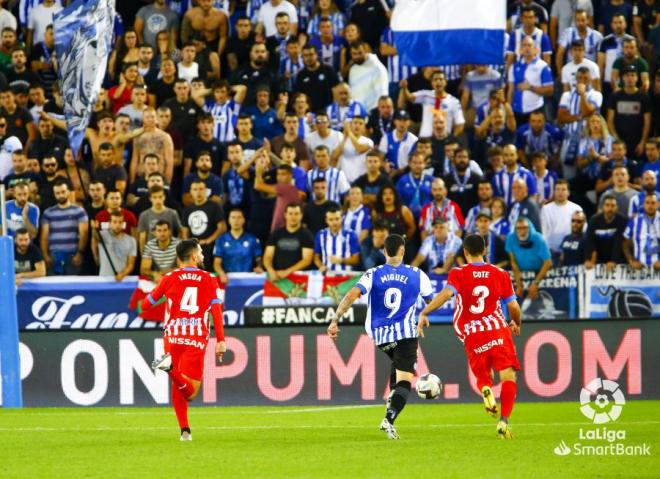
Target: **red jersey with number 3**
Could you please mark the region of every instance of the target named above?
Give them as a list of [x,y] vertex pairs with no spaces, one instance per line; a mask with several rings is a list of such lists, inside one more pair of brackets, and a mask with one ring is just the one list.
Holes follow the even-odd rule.
[[453,322],[454,329],[456,334],[463,343],[468,335],[484,332],[494,332],[498,330],[508,330],[508,325],[502,310],[501,305],[516,299],[511,279],[508,273],[496,266],[484,263],[470,263],[465,266],[454,268],[450,271],[446,287],[452,289],[455,295],[456,301]]
[[164,275],[155,290],[148,295],[147,300],[154,304],[164,297],[166,301],[165,315],[163,319],[165,336],[191,338],[205,341],[209,338],[210,328],[209,324],[211,308],[215,304],[221,304],[219,285],[216,277],[205,271],[197,268],[186,267],[177,269]]

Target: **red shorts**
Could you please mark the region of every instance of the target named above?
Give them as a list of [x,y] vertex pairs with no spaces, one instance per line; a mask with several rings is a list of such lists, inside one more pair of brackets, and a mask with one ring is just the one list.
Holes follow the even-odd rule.
[[516,355],[515,346],[513,342],[511,331],[507,329],[492,332],[472,334],[467,337],[465,343],[466,352],[470,368],[480,384],[492,385],[492,369],[499,371],[509,368],[516,370],[520,370],[520,365]]
[[178,371],[193,380],[200,381],[203,376],[205,352],[207,341],[200,338],[174,337],[164,336],[164,348],[166,352],[169,352],[172,358],[172,368]]

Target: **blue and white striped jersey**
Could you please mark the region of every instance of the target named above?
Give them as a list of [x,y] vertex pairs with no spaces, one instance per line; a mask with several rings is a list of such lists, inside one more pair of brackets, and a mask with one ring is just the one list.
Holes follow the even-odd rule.
[[523,166],[518,166],[517,170],[510,174],[506,169],[502,169],[494,175],[491,181],[495,195],[504,198],[507,207],[511,205],[513,201],[511,188],[514,181],[518,179],[522,179],[527,183],[529,196],[537,194],[536,185],[536,180],[533,173],[532,173]]
[[554,189],[557,179],[557,174],[554,172],[546,169],[542,177],[537,176],[534,174],[536,182],[538,198],[538,203],[542,205],[553,197],[554,193]]
[[363,205],[354,210],[348,209],[344,212],[343,222],[343,227],[345,230],[354,232],[358,237],[363,230],[370,230],[372,226],[370,209]]
[[350,271],[353,267],[349,265],[341,264],[335,264],[330,260],[333,256],[345,259],[349,258],[355,254],[359,254],[360,248],[357,236],[353,231],[340,230],[336,235],[333,235],[329,228],[324,228],[316,233],[314,245],[314,252],[320,255],[322,264],[326,266],[329,271]]
[[643,264],[648,266],[652,265],[660,259],[660,214],[656,211],[654,216],[650,217],[644,212],[629,220],[628,225],[623,236],[633,242],[635,259]]
[[241,105],[233,100],[229,100],[223,104],[216,103],[215,101],[207,101],[202,110],[212,115],[214,120],[214,137],[221,142],[229,142],[235,140],[235,125],[237,121]]
[[327,200],[341,204],[341,200],[350,188],[350,184],[344,172],[334,167],[330,167],[325,170],[322,170],[316,167],[307,172],[307,181],[308,191],[313,192],[313,183],[316,178],[325,178],[327,183]]
[[376,345],[381,345],[404,339],[417,337],[415,312],[419,295],[427,301],[432,299],[434,292],[431,282],[426,273],[415,267],[403,264],[396,266],[385,264],[369,270],[363,274],[356,286],[364,295],[368,295],[368,307],[365,325],[366,332],[374,341]]
[[[417,67],[405,65],[401,62],[399,54],[386,57],[387,68],[389,81],[399,83],[402,79],[407,79],[413,74],[417,73]],[[381,42],[390,46],[395,46],[392,29],[388,26],[383,32],[381,39]]]
[[295,83],[296,77],[299,71],[304,68],[304,63],[301,55],[300,54],[297,60],[292,59],[289,55],[281,57],[279,71],[280,75],[285,79],[285,73],[288,73],[288,79],[285,80],[287,90],[293,91],[293,87]]
[[591,28],[587,27],[587,32],[585,38],[581,37],[576,27],[572,26],[565,29],[561,34],[558,42],[560,46],[564,47],[565,51],[565,63],[571,62],[573,58],[570,50],[572,42],[578,40],[583,40],[585,47],[585,57],[593,62],[597,62],[597,58],[600,45],[603,39],[603,35],[598,31]]
[[[570,164],[572,164],[579,153],[580,142],[583,136],[582,134],[586,123],[585,118],[577,121],[566,123],[563,127],[564,135],[564,139],[562,147],[562,159]],[[565,109],[572,115],[581,117],[581,97],[573,87],[570,91],[563,93],[560,99],[559,108]],[[587,102],[595,106],[598,113],[602,104],[603,98],[602,93],[590,87],[585,93]]]
[[339,131],[343,130],[344,121],[357,117],[365,118],[368,116],[368,112],[365,106],[361,103],[355,100],[350,100],[348,106],[341,106],[335,101],[326,108],[326,112],[329,118],[331,128]]
[[394,169],[402,169],[408,166],[410,154],[414,152],[419,138],[411,132],[405,132],[401,139],[398,138],[398,132],[394,130],[385,134],[381,139],[378,147],[379,151],[385,155],[385,161],[390,163]]

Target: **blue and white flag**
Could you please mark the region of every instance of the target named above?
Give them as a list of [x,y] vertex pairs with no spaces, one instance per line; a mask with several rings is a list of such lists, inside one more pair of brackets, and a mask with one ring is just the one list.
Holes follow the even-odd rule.
[[425,66],[467,64],[502,64],[504,47],[506,20],[506,0],[397,0],[391,20],[391,24],[397,49],[404,65]]
[[112,50],[112,41],[115,12],[115,0],[77,0],[54,16],[55,49],[59,66],[58,74],[64,103],[63,108],[66,121],[69,143],[75,156],[81,144],[105,75],[108,57]]

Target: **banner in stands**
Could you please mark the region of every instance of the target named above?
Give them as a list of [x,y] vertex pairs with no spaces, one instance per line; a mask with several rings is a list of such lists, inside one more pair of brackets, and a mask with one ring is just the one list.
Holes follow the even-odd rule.
[[[578,279],[579,280],[578,268],[573,265],[550,269],[544,278],[540,283],[538,296],[533,299],[526,297],[521,304],[523,318],[531,318],[541,320],[547,320],[563,318],[577,318]],[[536,273],[532,271],[521,272],[524,289],[526,290],[536,277]]]
[[579,315],[584,318],[630,317],[660,317],[660,271],[651,268],[639,270],[635,270],[619,264],[614,270],[610,271],[603,265],[597,265],[597,267],[586,271],[582,289]]
[[[193,405],[225,406],[244,405],[280,405],[382,403],[388,392],[389,363],[386,356],[375,348],[360,326],[343,326],[337,343],[326,337],[324,324],[318,327],[236,328],[227,338],[228,351],[223,364],[217,364],[214,354],[214,340],[208,344],[202,390]],[[163,352],[162,336],[159,331],[107,331],[101,332],[54,331],[50,332],[23,332],[20,337],[21,373],[24,403],[28,407],[75,406],[152,406],[168,404],[170,398],[168,374],[150,369],[150,361]],[[522,368],[519,374],[518,398],[523,401],[578,401],[581,387],[596,377],[608,378],[620,383],[627,400],[660,398],[657,366],[660,362],[660,322],[648,320],[614,320],[610,321],[572,321],[524,323],[522,337],[514,338]],[[427,403],[480,402],[474,378],[469,375],[462,344],[456,339],[450,325],[436,325],[429,329],[420,344],[418,375],[430,371],[438,375],[444,384],[441,400]],[[412,401],[423,402],[412,394]],[[481,413],[475,404],[475,415]]]

